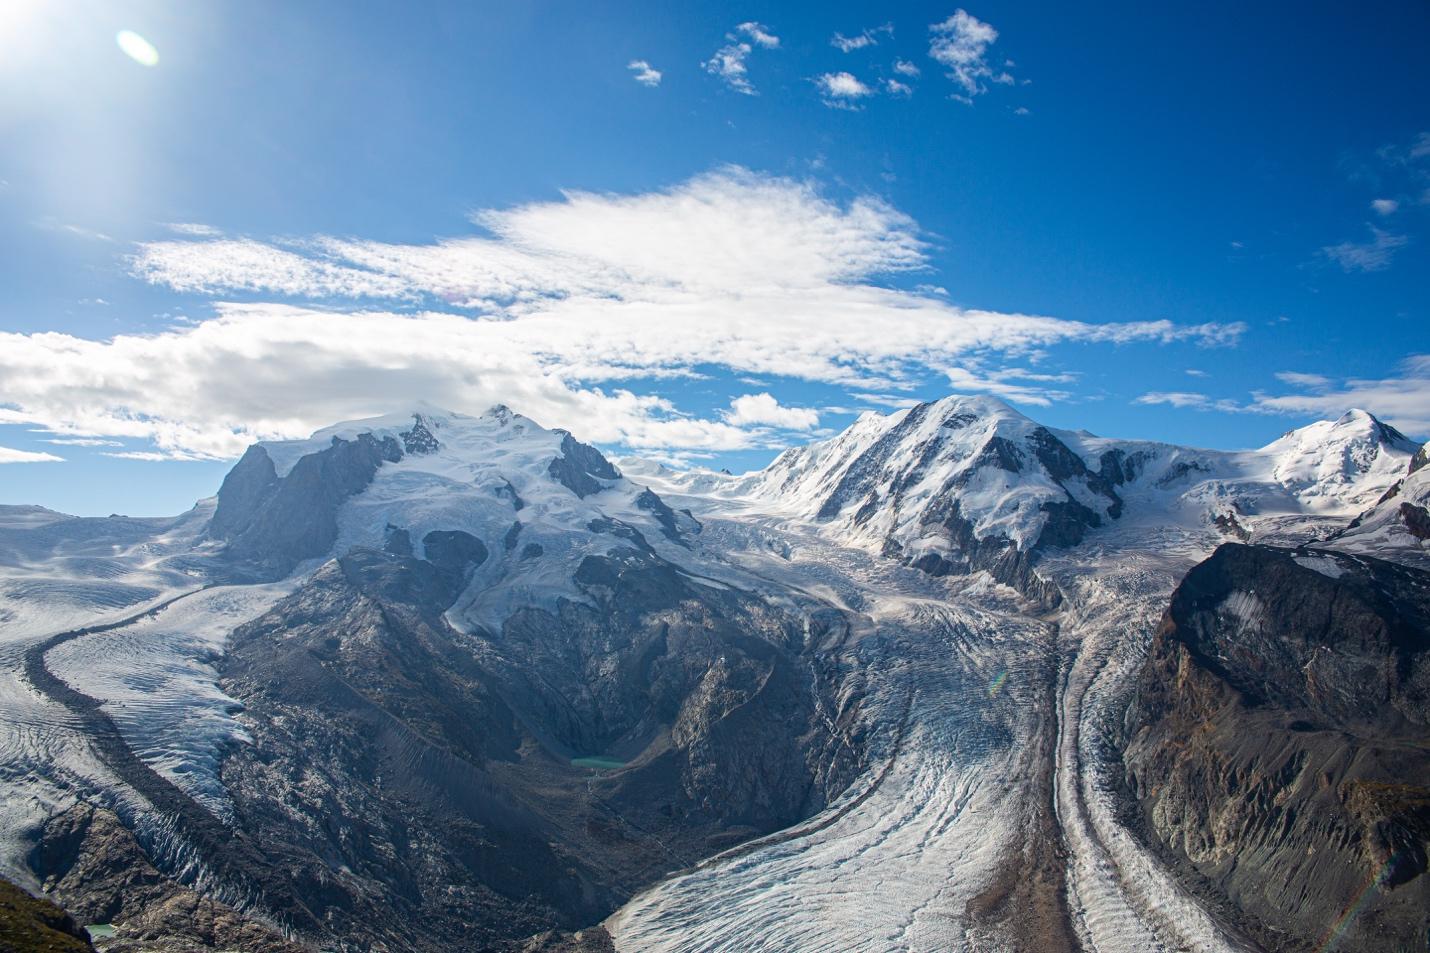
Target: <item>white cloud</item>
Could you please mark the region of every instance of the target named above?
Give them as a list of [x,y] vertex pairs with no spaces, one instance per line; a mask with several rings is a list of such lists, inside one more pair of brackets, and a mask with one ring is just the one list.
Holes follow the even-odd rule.
[[118,441],[97,438],[79,437],[65,437],[61,438],[47,438],[43,442],[54,445],[90,447],[97,447],[106,446],[115,447],[122,446],[122,442]]
[[764,425],[793,430],[811,430],[819,425],[819,413],[812,409],[783,406],[769,393],[742,395],[731,401],[731,410],[726,416],[727,421],[737,426]]
[[896,59],[893,65],[893,69],[898,73],[905,76],[913,78],[919,76],[921,72],[917,65],[909,61],[901,59]]
[[[745,95],[757,95],[757,91],[749,79],[747,61],[753,51],[752,42],[766,49],[779,48],[780,40],[761,24],[754,21],[748,21],[737,25],[736,32],[726,34],[727,44],[723,46],[708,60],[702,63],[703,68],[709,73],[722,79],[732,90]],[[741,39],[739,34],[743,34],[750,42]]]
[[816,77],[815,81],[821,92],[827,105],[839,107],[848,107],[853,101],[873,95],[873,89],[848,72],[827,73]]
[[1048,384],[1071,384],[1077,377],[1071,373],[1048,374],[1038,373],[1022,368],[1006,368],[985,372],[974,366],[956,366],[945,369],[945,373],[954,391],[986,393],[1036,406],[1047,406],[1056,401],[1066,400],[1072,396],[1066,389],[1049,387]]
[[1184,371],[1189,376],[1200,378],[1204,378],[1209,376],[1207,372],[1201,369],[1189,368]]
[[1410,434],[1423,437],[1430,434],[1430,354],[1417,354],[1400,362],[1398,375],[1384,378],[1354,378],[1339,381],[1324,375],[1298,372],[1280,372],[1275,375],[1278,380],[1296,389],[1294,393],[1275,395],[1256,391],[1248,402],[1213,398],[1201,393],[1185,392],[1154,392],[1141,395],[1134,403],[1148,405],[1164,405],[1210,411],[1307,416],[1334,418],[1353,408],[1365,409],[1386,422]]
[[846,53],[871,46],[876,45],[877,41],[866,32],[852,37],[846,37],[837,31],[831,39],[831,45]]
[[878,45],[878,34],[892,36],[894,31],[893,23],[886,23],[878,27],[863,30],[860,34],[849,38],[840,33],[836,32],[831,39],[831,45],[845,53],[849,53],[861,49]]
[[34,222],[35,226],[46,231],[58,233],[87,240],[109,243],[115,243],[115,239],[106,233],[84,226],[72,223],[61,222],[53,218],[46,217]]
[[1319,389],[1327,387],[1332,383],[1330,378],[1319,374],[1292,372],[1276,372],[1275,377],[1282,382],[1301,387]]
[[1399,209],[1399,201],[1392,199],[1380,198],[1372,201],[1371,206],[1372,210],[1382,217],[1394,214]]
[[921,402],[918,398],[897,394],[856,392],[850,395],[863,403],[893,409],[902,409],[915,406]]
[[1168,321],[1095,323],[959,308],[940,295],[888,287],[882,277],[927,269],[924,241],[914,220],[875,197],[835,202],[807,183],[727,168],[663,190],[631,195],[568,192],[561,198],[477,215],[488,234],[414,246],[317,237],[280,248],[251,240],[169,241],[142,246],[132,264],[138,276],[185,292],[267,294],[316,304],[215,303],[213,316],[154,333],[91,339],[65,334],[0,333],[0,422],[36,425],[68,437],[149,441],[151,446],[125,452],[229,458],[255,438],[301,436],[334,421],[388,412],[420,398],[468,412],[504,402],[545,423],[569,427],[588,439],[629,448],[710,451],[754,446],[761,436],[727,419],[698,419],[641,387],[651,380],[718,366],[737,375],[801,379],[872,393],[903,389],[951,366],[1044,399],[1055,399],[1054,379],[980,370],[999,356],[1022,360],[1055,343],[1189,342],[1211,346],[1235,343],[1241,324],[1176,325]]
[[1014,114],[1020,116],[1025,116],[1030,115],[1030,111],[1027,107],[1023,107],[1019,106],[1013,110]]
[[205,224],[197,223],[169,223],[164,227],[177,234],[194,237],[218,237],[223,234],[221,230]]
[[720,78],[732,89],[744,95],[756,95],[756,90],[749,81],[746,61],[753,49],[748,43],[736,42],[721,47],[711,58],[702,64],[707,72]]
[[900,81],[890,78],[886,78],[883,80],[885,89],[890,95],[912,96],[912,88],[908,85]]
[[988,49],[999,37],[998,31],[988,23],[979,20],[961,8],[947,19],[929,26],[931,34],[929,55],[948,70],[947,76],[958,85],[963,92],[954,97],[966,102],[986,91],[986,81],[1013,84],[1013,77],[1004,69],[996,75],[987,60]]
[[63,462],[63,458],[50,453],[27,451],[0,446],[0,465],[18,463],[57,462]]
[[1338,416],[1351,408],[1362,408],[1400,429],[1423,438],[1430,434],[1430,354],[1417,354],[1400,363],[1398,376],[1374,379],[1353,378],[1338,382],[1319,375],[1277,374],[1278,379],[1302,389],[1300,393],[1278,395],[1256,394],[1251,408],[1261,412],[1289,414],[1312,414],[1328,417]]
[[1390,266],[1394,253],[1409,242],[1408,237],[1390,233],[1369,224],[1373,240],[1363,243],[1347,242],[1321,248],[1322,254],[1337,264],[1346,272],[1372,272],[1385,270]]
[[1190,392],[1150,392],[1140,396],[1133,402],[1142,405],[1167,405],[1179,408],[1187,408],[1206,411],[1213,410],[1225,412],[1241,412],[1247,409],[1233,400],[1212,398],[1205,394]]
[[633,79],[640,84],[650,87],[659,86],[663,75],[661,71],[655,69],[645,60],[634,60],[629,63],[627,68],[634,73]]
[[746,35],[753,41],[764,48],[772,49],[780,47],[780,39],[771,33],[768,28],[759,22],[749,21],[737,25],[737,31]]

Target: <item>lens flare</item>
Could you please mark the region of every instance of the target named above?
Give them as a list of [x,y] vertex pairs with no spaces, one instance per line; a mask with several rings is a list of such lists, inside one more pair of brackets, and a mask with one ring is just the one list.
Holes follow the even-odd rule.
[[159,58],[158,50],[143,37],[133,31],[123,30],[116,34],[116,43],[123,52],[138,63],[147,67],[152,67],[158,64]]
[[988,694],[990,698],[994,697],[1003,689],[1008,677],[1008,673],[1006,669],[999,672],[991,681],[988,690]]

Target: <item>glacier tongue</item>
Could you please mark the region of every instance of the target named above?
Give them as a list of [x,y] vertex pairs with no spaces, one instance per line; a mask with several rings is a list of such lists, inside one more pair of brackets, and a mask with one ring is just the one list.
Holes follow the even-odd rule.
[[870,692],[865,711],[879,736],[870,769],[839,801],[797,827],[726,852],[638,896],[607,923],[620,950],[961,949],[986,927],[966,911],[1008,864],[1030,804],[1040,799],[1036,747],[1024,743],[1037,732],[1055,681],[1050,626],[1011,612],[1016,600],[1005,590],[956,587],[790,526],[719,519],[708,524],[705,536],[748,572],[790,579],[857,605],[864,625],[840,655]]

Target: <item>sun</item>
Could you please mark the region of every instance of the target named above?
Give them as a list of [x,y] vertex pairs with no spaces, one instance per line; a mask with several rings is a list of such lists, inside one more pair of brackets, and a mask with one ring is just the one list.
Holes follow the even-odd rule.
[[147,67],[153,67],[159,63],[159,55],[157,49],[145,38],[130,30],[121,30],[116,35],[116,43],[123,52],[138,63]]

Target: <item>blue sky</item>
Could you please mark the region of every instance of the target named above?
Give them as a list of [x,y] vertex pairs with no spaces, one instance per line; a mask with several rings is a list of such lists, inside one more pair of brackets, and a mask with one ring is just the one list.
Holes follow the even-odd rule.
[[[0,502],[36,502],[74,513],[174,513],[211,492],[242,445],[423,399],[473,412],[499,398],[550,426],[565,426],[610,448],[739,470],[764,464],[779,447],[843,428],[858,412],[959,391],[996,393],[1047,424],[1218,447],[1262,445],[1287,428],[1362,405],[1420,438],[1430,436],[1430,227],[1430,9],[1419,3],[1347,5],[785,4],[582,4],[19,3],[0,34],[0,462]],[[115,41],[120,30],[137,32],[158,52],[154,66],[135,61]]]

